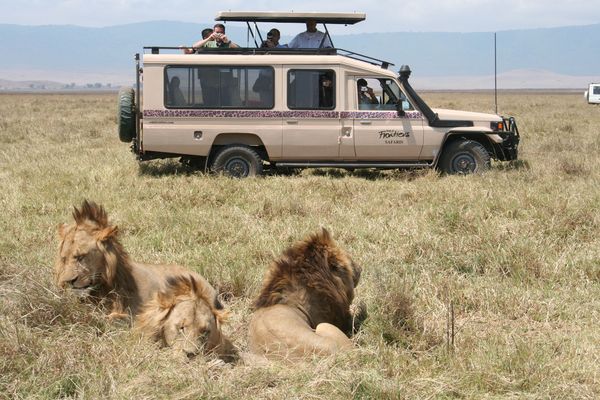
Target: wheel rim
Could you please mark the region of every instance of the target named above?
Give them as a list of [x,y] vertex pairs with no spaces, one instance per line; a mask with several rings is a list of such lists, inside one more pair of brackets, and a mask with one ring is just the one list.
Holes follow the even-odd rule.
[[477,167],[477,163],[475,159],[471,154],[467,153],[460,153],[455,156],[452,160],[452,170],[458,173],[464,174],[471,173],[475,171]]
[[239,178],[248,176],[250,171],[250,166],[248,162],[244,159],[240,157],[233,157],[226,162],[224,169],[228,175]]

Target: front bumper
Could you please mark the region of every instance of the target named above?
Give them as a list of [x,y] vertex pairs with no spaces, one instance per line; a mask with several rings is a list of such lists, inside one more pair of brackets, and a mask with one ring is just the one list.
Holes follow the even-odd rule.
[[502,142],[494,145],[494,150],[496,154],[496,158],[500,161],[505,161],[516,160],[518,157],[518,148],[520,140],[520,136],[516,121],[514,117],[503,117],[503,125],[504,129],[501,131],[495,132],[503,139]]

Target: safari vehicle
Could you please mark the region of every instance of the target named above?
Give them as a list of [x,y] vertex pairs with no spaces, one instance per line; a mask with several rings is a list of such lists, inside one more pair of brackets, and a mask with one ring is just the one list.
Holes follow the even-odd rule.
[[586,90],[584,95],[589,105],[590,104],[600,104],[600,83],[592,83],[590,84],[589,85],[588,90]]
[[[505,161],[517,159],[519,135],[515,119],[488,114],[430,108],[409,84],[410,68],[402,65],[399,75],[390,70],[391,63],[339,48],[292,49],[288,48],[260,48],[262,37],[257,23],[305,22],[310,18],[323,25],[330,40],[326,24],[354,24],[365,19],[365,14],[342,13],[221,12],[216,16],[216,21],[245,21],[255,45],[233,49],[205,48],[191,54],[182,54],[180,47],[144,47],[143,59],[136,55],[137,85],[121,91],[119,103],[119,132],[121,140],[132,143],[132,149],[140,161],[178,156],[184,162],[237,177],[259,175],[267,169],[310,168],[437,168],[448,173],[469,173],[485,171],[490,165],[490,159]],[[372,101],[363,102],[367,94]]]

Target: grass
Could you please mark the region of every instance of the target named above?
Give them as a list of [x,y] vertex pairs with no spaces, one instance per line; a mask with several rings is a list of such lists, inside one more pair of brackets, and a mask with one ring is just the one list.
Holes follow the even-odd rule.
[[[600,188],[600,108],[586,105],[579,94],[502,93],[500,113],[516,116],[523,137],[520,163],[496,165],[482,176],[439,176],[433,171],[404,172],[307,170],[298,175],[239,180],[201,174],[171,161],[154,161],[140,166],[116,134],[116,97],[112,95],[0,95],[0,207],[0,383],[0,398],[390,398],[598,398],[600,394],[600,332]],[[281,363],[223,366],[198,358],[190,362],[135,335],[126,324],[108,324],[101,312],[54,288],[50,279],[57,246],[56,225],[70,221],[72,207],[87,198],[104,205],[121,232],[124,246],[135,260],[153,263],[180,263],[201,273],[221,291],[233,316],[225,332],[245,351],[251,300],[257,295],[267,263],[291,243],[325,225],[365,271],[356,293],[370,313],[355,339],[357,350],[337,357],[308,360],[293,368]],[[482,93],[426,93],[426,100],[433,106],[485,112],[493,111],[492,95]],[[445,345],[448,305],[453,304],[456,330],[453,350]]]

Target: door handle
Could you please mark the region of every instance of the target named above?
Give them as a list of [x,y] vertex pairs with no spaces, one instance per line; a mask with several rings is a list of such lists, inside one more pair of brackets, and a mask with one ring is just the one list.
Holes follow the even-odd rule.
[[298,120],[287,120],[286,122],[289,124],[298,124]]
[[361,120],[360,123],[362,125],[371,125],[372,122],[370,121],[365,120]]

